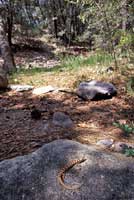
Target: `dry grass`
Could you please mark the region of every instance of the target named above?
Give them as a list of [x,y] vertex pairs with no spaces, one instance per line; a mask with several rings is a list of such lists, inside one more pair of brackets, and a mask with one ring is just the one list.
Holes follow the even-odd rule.
[[[63,60],[63,64],[62,62],[61,65],[53,67],[54,68],[44,68],[22,69],[17,72],[10,77],[10,83],[29,84],[37,87],[41,86],[50,85],[57,87],[68,88],[76,88],[80,81],[95,79],[98,80],[106,80],[110,82],[112,82],[116,79],[124,79],[126,75],[121,75],[121,72],[118,72],[118,73],[114,71],[110,74],[106,72],[106,70],[109,66],[107,63],[101,64],[97,63],[94,65],[88,65],[90,64],[84,65],[83,66],[81,61],[80,66],[75,63],[74,61],[70,62],[66,61],[66,64]],[[110,66],[112,66],[114,65],[112,62]],[[71,62],[72,64],[71,68],[70,66]],[[84,58],[82,58],[83,62]]]

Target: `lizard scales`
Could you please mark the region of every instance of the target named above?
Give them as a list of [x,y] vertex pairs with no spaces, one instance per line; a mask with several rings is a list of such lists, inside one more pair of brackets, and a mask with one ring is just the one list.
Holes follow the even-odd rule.
[[73,160],[63,167],[58,174],[58,180],[61,185],[66,189],[74,190],[80,188],[81,185],[73,185],[73,186],[65,184],[64,182],[65,174],[68,170],[74,166],[74,165],[79,164],[85,161],[87,159],[83,158],[81,159],[77,159]]

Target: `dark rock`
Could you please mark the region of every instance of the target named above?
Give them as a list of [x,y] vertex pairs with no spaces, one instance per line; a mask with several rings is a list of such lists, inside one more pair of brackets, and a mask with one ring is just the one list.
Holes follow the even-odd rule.
[[78,96],[85,100],[98,100],[111,98],[117,94],[117,91],[114,85],[110,83],[100,82],[102,81],[91,80],[93,81],[85,82],[80,83],[79,88],[78,86],[77,92]]
[[[112,153],[105,153],[98,150],[93,146],[83,145],[79,143],[67,140],[58,140],[51,143],[45,145],[33,153],[25,156],[18,157],[13,159],[2,161],[0,164],[0,200],[62,200],[100,200],[134,200],[134,160],[126,157],[123,155],[119,155],[123,157],[122,158]],[[60,169],[70,161],[74,159],[79,159],[83,157],[88,159],[84,162],[75,166],[66,173],[65,182],[68,182],[69,186],[75,184],[76,182],[82,184],[80,188],[76,190],[68,190],[63,188],[59,183],[57,179],[57,175]]]
[[71,128],[73,126],[73,122],[68,115],[62,112],[55,112],[53,116],[53,120],[52,121],[54,125],[59,126],[65,128]]
[[31,112],[31,117],[32,119],[36,119],[37,120],[41,118],[41,111],[36,109],[33,109]]

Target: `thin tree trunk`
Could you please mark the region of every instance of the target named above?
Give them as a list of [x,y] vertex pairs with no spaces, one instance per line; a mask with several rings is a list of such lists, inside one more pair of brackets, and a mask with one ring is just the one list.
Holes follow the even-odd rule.
[[10,47],[12,46],[12,35],[13,21],[13,8],[12,3],[14,3],[10,0],[7,7],[7,32],[8,36],[7,34],[8,38],[8,42]]
[[7,21],[8,30],[7,28],[8,34],[8,41],[10,48],[12,45],[12,18],[11,20],[8,16]]
[[126,30],[127,22],[127,10],[126,5],[127,7],[127,1],[125,0],[123,2],[121,13],[122,15],[122,29],[125,33]]
[[9,45],[8,40],[6,36],[6,34],[4,30],[2,21],[2,17],[0,15],[0,46],[2,57],[4,61],[4,69],[6,73],[9,73],[15,70],[16,70],[16,68],[13,56]]

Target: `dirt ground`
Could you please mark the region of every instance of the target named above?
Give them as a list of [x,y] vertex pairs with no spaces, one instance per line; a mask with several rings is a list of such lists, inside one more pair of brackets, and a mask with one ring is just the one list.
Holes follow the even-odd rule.
[[[107,100],[95,101],[83,101],[76,96],[69,94],[58,92],[53,92],[40,96],[33,96],[32,91],[28,92],[18,92],[12,91],[0,92],[0,161],[20,155],[25,155],[35,150],[44,144],[57,139],[68,139],[78,141],[85,144],[95,144],[99,139],[111,138],[117,141],[122,141],[132,143],[134,143],[134,134],[128,137],[119,129],[112,125],[115,121],[131,123],[134,121],[134,105],[133,103],[134,97],[129,97],[123,89],[124,85],[118,79],[116,86],[118,92],[117,96]],[[56,65],[58,61],[52,52],[55,50],[55,46],[49,45],[43,46],[44,52],[42,49],[35,52],[35,50],[27,49],[24,45],[24,49],[20,49],[15,55],[15,59],[17,66],[23,67],[23,65],[28,68],[37,66],[50,67]],[[69,115],[75,125],[70,129],[65,129],[52,125],[52,119],[53,113],[57,111],[62,111]],[[35,120],[31,118],[31,112],[34,107],[42,111],[43,110],[41,119]],[[37,47],[42,45],[42,43],[39,45],[37,41]],[[34,42],[34,48],[35,46],[35,40]]]
[[[120,120],[120,122],[132,122],[134,119],[134,109],[133,98],[127,97],[124,95],[120,88],[122,88],[118,84],[118,95],[112,99],[97,101],[83,101],[77,97],[72,95],[58,92],[54,92],[43,95],[38,97],[33,95],[31,91],[29,92],[23,92],[7,91],[0,94],[0,160],[2,160],[20,155],[24,155],[35,150],[44,144],[50,142],[54,140],[63,138],[78,141],[85,144],[95,144],[98,140],[106,138],[112,138],[116,141],[123,141],[131,143],[134,143],[134,135],[131,135],[128,137],[119,129],[113,126],[113,122]],[[70,129],[65,129],[52,125],[52,116],[55,111],[60,111],[64,112],[70,116],[74,123],[74,127]],[[35,107],[40,110],[43,111],[41,119],[35,120],[31,118],[31,110]]]

